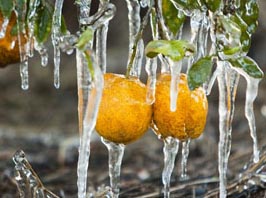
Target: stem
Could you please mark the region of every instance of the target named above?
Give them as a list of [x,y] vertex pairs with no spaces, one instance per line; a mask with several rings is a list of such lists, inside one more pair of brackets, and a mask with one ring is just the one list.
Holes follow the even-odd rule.
[[137,50],[137,48],[138,44],[142,37],[143,32],[148,22],[150,13],[151,13],[152,7],[150,7],[147,12],[143,19],[143,22],[142,22],[139,30],[135,38],[134,43],[132,48],[132,52],[130,57],[129,58],[129,62],[127,68],[126,74],[126,78],[129,78],[131,70],[132,70],[134,60],[136,56]]

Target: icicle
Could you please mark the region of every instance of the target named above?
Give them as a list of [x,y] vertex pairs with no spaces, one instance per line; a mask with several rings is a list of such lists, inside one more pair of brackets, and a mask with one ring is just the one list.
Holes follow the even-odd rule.
[[29,88],[29,84],[28,65],[29,45],[27,37],[26,28],[25,26],[26,22],[25,20],[27,12],[27,5],[26,1],[19,3],[20,2],[15,1],[15,11],[17,18],[17,22],[18,26],[17,26],[19,50],[20,54],[20,69],[21,83],[21,87],[23,90],[27,90]]
[[[104,74],[106,71],[106,53],[107,35],[109,22],[108,18],[107,20],[105,19],[106,22],[100,27],[97,29],[96,44],[96,56],[97,60],[96,61],[98,65],[99,65],[103,72]],[[103,9],[106,3],[107,5],[109,1],[109,0],[101,0],[99,9]],[[113,14],[114,16],[114,11]]]
[[175,112],[177,107],[176,104],[177,104],[178,94],[178,86],[180,78],[181,66],[180,62],[174,62],[169,59],[170,63],[171,76],[170,91],[170,111]]
[[60,86],[60,43],[61,31],[61,27],[62,9],[64,0],[56,0],[55,4],[55,8],[53,16],[52,29],[52,34],[51,36],[54,49],[54,85],[57,90]]
[[146,63],[146,64],[145,68],[148,75],[147,84],[147,90],[146,101],[148,104],[152,104],[155,100],[155,96],[156,82],[156,78],[157,62],[157,58],[152,58],[154,59],[147,58]]
[[27,18],[28,25],[29,45],[30,49],[29,54],[30,57],[33,57],[34,53],[34,34],[36,15],[37,8],[40,2],[40,0],[30,0],[29,3],[29,7],[28,20]]
[[[80,146],[79,151],[78,168],[77,173],[78,171],[78,179],[77,183],[78,187],[78,198],[85,198],[86,196],[87,173],[89,156],[90,156],[90,137],[93,130],[95,126],[101,97],[102,93],[103,83],[103,76],[101,70],[96,63],[94,65],[94,78],[90,77],[90,80],[83,78],[88,76],[84,76],[84,73],[78,73],[78,77],[79,87],[86,91],[81,94],[85,94],[87,90],[87,95],[83,95],[82,98],[86,97],[88,98],[87,105],[82,107],[85,107],[85,116],[81,118],[80,123],[82,122],[82,134],[80,134]],[[82,52],[77,49],[77,67],[82,69],[87,68],[85,58]],[[83,72],[82,70],[78,70],[78,72]],[[87,87],[91,84],[90,89]],[[86,71],[85,74],[89,74]],[[84,85],[86,87],[80,87]],[[86,84],[82,84],[85,82]]]
[[[136,36],[140,28],[141,21],[140,14],[140,6],[138,1],[136,0],[126,0],[128,9],[129,29],[129,56],[128,61],[130,61],[130,57],[132,56],[134,43],[136,38]],[[133,63],[132,68],[129,75],[131,76],[135,76],[139,77],[140,75],[142,60],[144,48],[143,40],[141,39],[138,43],[136,47],[137,47],[137,52]]]
[[164,154],[164,167],[162,175],[162,180],[164,187],[163,192],[164,194],[164,198],[170,198],[170,185],[171,175],[173,171],[175,163],[175,159],[178,151],[179,144],[179,140],[171,137],[167,137],[164,141],[164,150],[163,148]]
[[9,18],[5,17],[3,19],[2,25],[0,31],[0,39],[5,37],[6,32],[9,21]]
[[35,173],[30,164],[27,160],[25,156],[25,153],[21,150],[20,150],[15,153],[13,160],[15,164],[15,180],[16,180],[20,198],[60,198],[44,187],[40,179],[36,173]]
[[182,143],[182,153],[181,168],[181,173],[180,180],[184,181],[185,180],[189,179],[189,176],[187,174],[187,162],[189,154],[189,151],[190,139],[187,140],[183,142]]
[[253,103],[257,95],[258,91],[259,80],[258,79],[248,78],[247,81],[246,97],[245,108],[245,115],[248,121],[250,130],[250,133],[253,140],[253,154],[254,158],[253,159],[254,163],[257,163],[259,160],[259,155],[258,142],[256,133],[255,116],[254,117]]
[[112,197],[114,198],[118,198],[120,189],[119,187],[120,183],[120,180],[121,166],[124,153],[125,145],[123,144],[117,144],[104,139],[105,138],[102,138],[102,142],[104,143],[108,150],[109,156],[109,171],[110,183],[112,191]]
[[219,96],[219,129],[220,133],[219,146],[218,159],[219,157],[219,165],[220,189],[220,198],[226,198],[226,189],[227,181],[226,176],[228,164],[228,159],[230,154],[231,146],[231,138],[232,122],[234,111],[234,105],[236,92],[239,79],[239,74],[230,68],[227,63],[222,61],[218,61],[218,65],[217,69],[221,70],[218,76]]
[[35,47],[34,45],[35,51],[36,49],[39,53],[41,57],[41,64],[43,67],[47,66],[48,62],[48,53],[47,49],[44,45],[44,44],[37,43],[35,40]]

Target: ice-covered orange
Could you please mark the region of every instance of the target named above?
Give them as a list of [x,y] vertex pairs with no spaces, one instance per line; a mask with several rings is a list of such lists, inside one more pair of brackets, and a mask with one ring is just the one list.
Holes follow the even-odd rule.
[[[3,38],[0,38],[0,68],[3,67],[7,66],[9,64],[16,63],[20,62],[20,56],[19,51],[18,38],[16,34],[13,29],[16,23],[16,16],[14,12],[13,12],[11,16],[6,30],[5,35]],[[3,16],[0,12],[0,26],[1,28],[4,21]]]
[[170,136],[176,138],[180,140],[185,140],[189,138],[193,139],[199,137],[202,133],[205,127],[208,109],[208,104],[206,96],[202,88],[198,88],[192,91],[189,88],[187,82],[187,77],[184,73],[180,75],[180,80],[178,85],[178,98],[176,102],[177,107],[175,112],[170,111],[170,88],[171,78],[170,74],[161,74],[158,78],[156,86],[155,102],[153,105],[153,127],[156,133],[164,138]]
[[148,129],[150,125],[152,113],[152,108],[150,104],[146,103],[146,86],[142,83],[138,79],[133,77],[127,79],[125,76],[111,73],[104,74],[104,86],[103,93],[99,109],[96,126],[96,130],[100,135],[106,139],[115,143],[121,143],[126,144],[134,141],[140,138]]

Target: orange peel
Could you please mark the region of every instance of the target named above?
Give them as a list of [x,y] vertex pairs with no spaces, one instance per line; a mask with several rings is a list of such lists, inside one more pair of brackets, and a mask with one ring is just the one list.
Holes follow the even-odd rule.
[[176,102],[177,108],[175,112],[170,112],[170,88],[171,78],[170,74],[163,73],[159,77],[156,84],[155,102],[153,105],[153,128],[156,133],[164,138],[171,136],[178,139],[182,141],[190,138],[194,139],[199,137],[202,133],[205,127],[208,109],[208,104],[206,96],[202,88],[198,88],[192,91],[189,88],[187,84],[187,77],[185,74],[181,74],[178,86],[178,98]]
[[146,102],[146,86],[140,82],[138,78],[133,77],[127,78],[125,76],[111,73],[104,74],[104,84],[103,93],[99,109],[96,126],[96,131],[103,137],[108,140],[112,142],[117,143],[127,144],[136,140],[140,138],[148,129],[150,125],[151,121],[152,113],[152,109],[151,105]]

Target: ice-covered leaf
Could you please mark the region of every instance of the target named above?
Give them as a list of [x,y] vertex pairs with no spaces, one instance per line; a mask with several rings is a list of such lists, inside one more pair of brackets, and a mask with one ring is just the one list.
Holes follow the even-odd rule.
[[36,38],[39,43],[41,43],[45,42],[48,38],[51,32],[52,22],[53,11],[52,6],[51,8],[49,4],[45,4],[48,6],[39,6],[37,10],[37,15],[35,25],[34,33]]
[[178,61],[182,59],[184,56],[188,56],[192,54],[195,50],[193,45],[188,42],[184,40],[156,40],[148,43],[147,47],[146,45],[145,53],[147,57],[152,58],[158,55],[158,54],[162,54],[169,57],[174,61]]
[[185,18],[185,15],[179,10],[175,8],[175,7],[170,0],[163,0],[162,3],[162,7],[163,15],[166,25],[171,32],[175,35],[177,34],[180,28],[184,22]]
[[199,0],[170,0],[177,6],[175,7],[183,8],[191,10],[196,9],[200,9],[201,5],[200,7],[199,1],[201,4],[201,1]]
[[232,55],[238,52],[240,52],[241,48],[241,27],[235,22],[230,17],[222,15],[219,15],[217,19],[216,28],[216,34],[218,51],[221,52],[226,55]]
[[13,6],[13,1],[11,0],[0,0],[0,10],[3,16],[7,18],[10,18],[13,8],[14,4]]
[[210,76],[212,68],[212,64],[213,65],[211,57],[204,57],[200,59],[195,63],[193,64],[188,73],[188,85],[191,90],[195,90],[194,89],[199,87],[202,86],[203,83],[207,81]]
[[259,9],[257,2],[258,1],[242,0],[240,2],[240,6],[238,10],[237,11],[240,15],[243,20],[245,21],[248,26],[248,31],[250,34],[254,33],[258,25]]
[[85,50],[86,45],[93,39],[93,36],[94,32],[92,28],[87,28],[81,35],[79,39],[77,44],[76,45],[78,49],[82,51]]
[[221,0],[203,0],[208,9],[212,11],[213,12],[217,11],[219,8],[221,4]]
[[264,75],[262,70],[261,70],[256,62],[251,58],[247,56],[246,56],[235,59],[230,59],[229,62],[230,62],[232,67],[239,68],[241,69],[250,76],[254,78],[263,78]]

